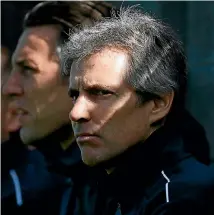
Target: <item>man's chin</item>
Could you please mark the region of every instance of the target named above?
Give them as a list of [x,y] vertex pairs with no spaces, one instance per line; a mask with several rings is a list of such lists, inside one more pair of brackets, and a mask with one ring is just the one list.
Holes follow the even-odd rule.
[[111,159],[108,157],[97,155],[88,154],[86,155],[82,154],[82,160],[84,163],[85,164],[90,167],[93,167],[98,166],[96,167],[102,166]]
[[90,167],[94,167],[95,166],[99,163],[98,161],[94,159],[90,159],[82,158],[83,163]]

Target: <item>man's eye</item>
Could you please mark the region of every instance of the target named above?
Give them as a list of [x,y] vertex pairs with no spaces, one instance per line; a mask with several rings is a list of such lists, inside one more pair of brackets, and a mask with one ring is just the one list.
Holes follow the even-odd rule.
[[89,93],[93,95],[102,96],[104,96],[112,94],[113,93],[108,90],[104,90],[92,89],[93,90],[89,90]]

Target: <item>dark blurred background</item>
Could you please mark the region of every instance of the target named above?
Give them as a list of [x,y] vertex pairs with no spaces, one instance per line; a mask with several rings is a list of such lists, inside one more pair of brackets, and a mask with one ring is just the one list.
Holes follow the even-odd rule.
[[[208,1],[123,1],[125,2],[118,1],[110,2],[119,8],[122,4],[124,6],[140,4],[144,9],[144,10],[169,23],[177,32],[184,44],[188,60],[189,74],[189,86],[186,106],[197,120],[204,126],[211,146],[211,157],[214,162],[214,2]],[[24,15],[28,9],[32,8],[38,1],[31,2],[23,1],[1,1],[1,44],[9,48],[12,54],[14,50],[19,36],[21,32],[21,25]]]

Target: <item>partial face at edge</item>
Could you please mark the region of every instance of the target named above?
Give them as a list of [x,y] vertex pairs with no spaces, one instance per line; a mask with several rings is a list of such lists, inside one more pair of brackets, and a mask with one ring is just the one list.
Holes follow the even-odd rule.
[[76,138],[81,151],[83,161],[88,165],[93,166],[99,163],[110,159],[121,153],[131,146],[142,140],[146,139],[150,133],[150,118],[151,106],[149,102],[144,105],[140,106],[137,105],[137,97],[133,89],[125,82],[123,78],[128,66],[128,60],[125,52],[114,50],[104,49],[103,51],[93,55],[78,65],[75,62],[72,66],[70,76],[69,93],[73,100],[74,106],[70,113],[70,117]]
[[[9,139],[9,132],[12,132],[17,130],[20,128],[20,124],[17,115],[13,113],[13,111],[9,108],[8,104],[8,100],[6,96],[2,95],[1,96],[1,142],[3,142]],[[1,90],[4,85],[9,75],[10,66],[10,62],[9,51],[5,46],[1,47]]]

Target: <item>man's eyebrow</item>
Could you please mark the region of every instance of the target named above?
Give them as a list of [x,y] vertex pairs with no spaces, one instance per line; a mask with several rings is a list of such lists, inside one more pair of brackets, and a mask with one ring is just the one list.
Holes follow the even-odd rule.
[[85,85],[82,87],[86,90],[95,89],[99,89],[114,90],[115,88],[113,86],[105,85],[102,84],[102,85],[98,83],[90,83]]
[[[111,86],[106,85],[94,84],[89,84],[91,85],[87,85],[83,86],[83,89],[87,91],[87,90],[102,89],[113,91],[111,90],[117,90]],[[79,89],[74,89],[76,88],[69,87],[68,92],[68,94],[75,92],[79,92]]]

